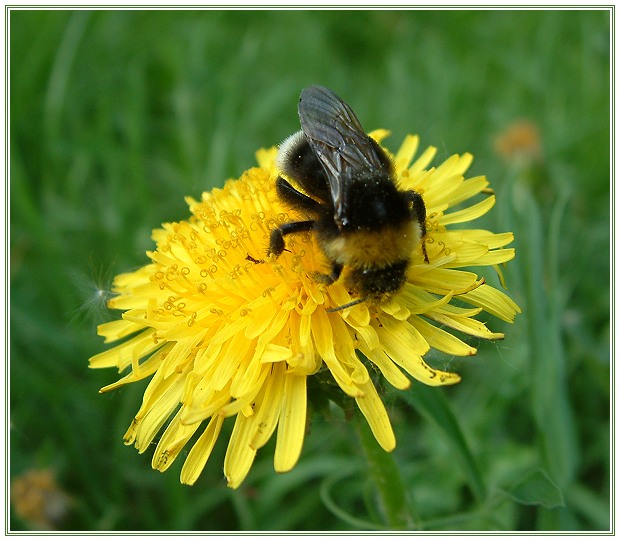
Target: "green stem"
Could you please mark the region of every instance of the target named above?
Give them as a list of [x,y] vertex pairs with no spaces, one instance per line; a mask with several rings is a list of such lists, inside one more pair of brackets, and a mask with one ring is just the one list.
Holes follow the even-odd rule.
[[356,415],[356,423],[357,433],[369,466],[369,473],[376,487],[379,507],[386,522],[390,529],[414,529],[415,522],[406,489],[393,455],[383,450],[377,442],[369,427],[365,418],[361,415]]

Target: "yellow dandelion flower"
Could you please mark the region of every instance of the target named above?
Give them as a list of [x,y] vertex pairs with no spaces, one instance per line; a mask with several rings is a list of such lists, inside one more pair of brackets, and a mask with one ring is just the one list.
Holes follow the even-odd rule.
[[[451,385],[461,380],[457,374],[430,367],[422,358],[432,348],[457,356],[474,355],[477,350],[448,331],[452,330],[490,340],[503,338],[475,317],[484,311],[510,323],[520,308],[509,298],[466,267],[495,266],[513,259],[512,233],[497,234],[481,229],[450,228],[483,216],[496,202],[484,177],[463,178],[473,158],[468,154],[451,157],[438,167],[428,168],[436,150],[428,148],[414,161],[419,139],[409,135],[393,157],[400,189],[422,193],[427,210],[426,263],[420,250],[413,254],[405,286],[379,306],[368,302],[335,311],[331,310],[354,300],[340,279],[329,287],[314,278],[328,263],[310,233],[287,236],[287,250],[279,258],[265,256],[271,230],[290,219],[290,212],[276,197],[276,148],[257,152],[258,166],[247,171],[240,178],[202,195],[202,200],[187,199],[191,213],[188,220],[163,225],[152,234],[157,248],[147,254],[152,262],[136,271],[116,276],[110,307],[123,311],[122,319],[99,325],[98,332],[108,342],[121,341],[116,346],[89,359],[91,368],[116,367],[124,376],[100,391],[108,391],[150,377],[143,401],[124,439],[143,453],[157,440],[152,466],[164,472],[186,446],[190,448],[181,471],[181,481],[191,485],[197,480],[216,443],[226,417],[235,419],[224,462],[224,473],[230,487],[237,488],[248,474],[258,450],[276,433],[274,469],[282,473],[294,467],[301,453],[306,427],[308,378],[327,369],[342,391],[354,399],[380,445],[388,452],[395,448],[395,437],[386,409],[358,352],[362,353],[394,388],[408,389],[412,377],[428,385]],[[455,211],[454,207],[481,193],[484,197],[479,202]],[[388,133],[378,130],[370,135],[380,142]]]

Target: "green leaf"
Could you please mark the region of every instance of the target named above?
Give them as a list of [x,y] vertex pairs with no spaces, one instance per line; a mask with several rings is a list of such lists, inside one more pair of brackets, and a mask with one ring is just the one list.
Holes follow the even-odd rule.
[[551,508],[564,506],[564,500],[562,492],[551,480],[543,470],[537,470],[529,473],[511,489],[506,492],[512,499],[521,504],[526,505],[540,505],[547,508]]
[[[574,428],[574,416],[568,396],[567,361],[565,357],[559,308],[561,301],[557,298],[557,287],[552,294],[545,284],[544,277],[549,275],[549,268],[556,269],[559,263],[548,259],[549,246],[559,243],[559,238],[545,243],[543,233],[546,228],[543,219],[543,209],[538,205],[531,192],[521,186],[521,199],[517,209],[518,216],[528,229],[516,244],[530,272],[525,273],[526,308],[528,312],[532,409],[538,430],[545,466],[556,481],[566,487],[575,476],[579,455]],[[558,283],[559,277],[550,276],[551,283]],[[564,208],[560,205],[559,213]]]
[[331,475],[325,478],[321,484],[320,492],[322,501],[326,508],[352,528],[363,530],[385,530],[385,525],[367,520],[347,511],[343,506],[335,501],[334,496],[337,491],[334,486],[343,479],[356,471],[351,468],[344,467],[340,472]]
[[420,385],[415,385],[411,392],[402,393],[398,395],[417,410],[420,414],[434,422],[444,433],[448,442],[452,445],[456,453],[456,458],[460,461],[467,476],[471,490],[479,501],[483,500],[486,495],[486,489],[478,465],[459,425],[458,421],[441,389]]

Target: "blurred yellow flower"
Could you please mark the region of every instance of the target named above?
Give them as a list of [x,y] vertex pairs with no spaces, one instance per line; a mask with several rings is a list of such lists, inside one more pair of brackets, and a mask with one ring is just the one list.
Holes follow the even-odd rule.
[[[110,307],[123,311],[122,319],[99,325],[98,332],[109,342],[123,340],[120,344],[89,359],[92,368],[116,367],[126,375],[100,391],[105,392],[145,378],[151,378],[141,406],[124,438],[142,453],[159,437],[152,461],[153,467],[164,472],[195,435],[181,472],[181,482],[193,485],[205,466],[227,417],[236,418],[224,461],[224,473],[230,487],[237,488],[247,476],[257,452],[276,432],[274,469],[282,473],[294,467],[300,455],[306,430],[308,378],[326,368],[343,392],[354,398],[379,444],[388,452],[397,445],[388,415],[359,352],[369,359],[392,386],[406,390],[412,377],[428,385],[447,385],[459,382],[459,375],[431,367],[422,359],[431,347],[461,357],[475,354],[477,350],[450,333],[446,328],[486,339],[502,339],[476,318],[483,310],[510,323],[520,308],[507,296],[473,273],[459,268],[498,265],[514,258],[514,249],[503,248],[513,240],[512,233],[495,233],[479,229],[449,229],[453,225],[476,219],[487,212],[495,202],[484,177],[463,178],[473,158],[469,154],[451,157],[436,168],[428,168],[437,150],[429,148],[414,162],[419,138],[408,136],[394,157],[400,189],[421,192],[427,209],[427,248],[430,264],[424,261],[420,249],[414,254],[405,287],[379,306],[363,303],[337,311],[329,311],[353,300],[340,280],[329,287],[312,279],[316,272],[324,270],[326,262],[311,233],[287,237],[287,250],[278,258],[265,258],[271,229],[288,220],[289,210],[280,203],[275,192],[275,148],[257,152],[259,166],[197,200],[187,199],[191,213],[189,220],[166,224],[152,233],[157,249],[148,253],[151,263],[134,272],[116,276]],[[456,211],[451,208],[481,193],[481,201]],[[382,130],[370,134],[380,142],[388,133]]]
[[496,152],[500,155],[507,161],[521,160],[537,162],[541,160],[543,156],[540,130],[536,124],[527,120],[520,120],[510,124],[499,134],[494,138],[494,145]]
[[16,513],[21,519],[34,528],[46,530],[59,530],[72,505],[72,498],[57,484],[55,472],[48,469],[32,469],[12,479],[11,484],[11,503]]

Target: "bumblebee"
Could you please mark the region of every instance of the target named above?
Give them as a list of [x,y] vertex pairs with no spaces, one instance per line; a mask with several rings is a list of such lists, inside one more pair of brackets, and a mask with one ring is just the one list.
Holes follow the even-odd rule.
[[288,138],[280,145],[276,162],[280,175],[276,181],[277,194],[283,203],[300,213],[306,219],[285,223],[271,231],[268,253],[278,256],[285,250],[285,237],[294,233],[312,232],[331,266],[329,274],[317,274],[318,279],[328,285],[338,280],[343,272],[347,289],[359,298],[337,310],[368,300],[379,301],[400,289],[404,285],[413,252],[420,246],[426,263],[428,259],[424,244],[426,209],[421,195],[414,190],[402,191],[396,187],[394,165],[380,145],[366,134],[353,110],[331,90],[320,86],[311,86],[302,91],[298,107],[301,130]]

